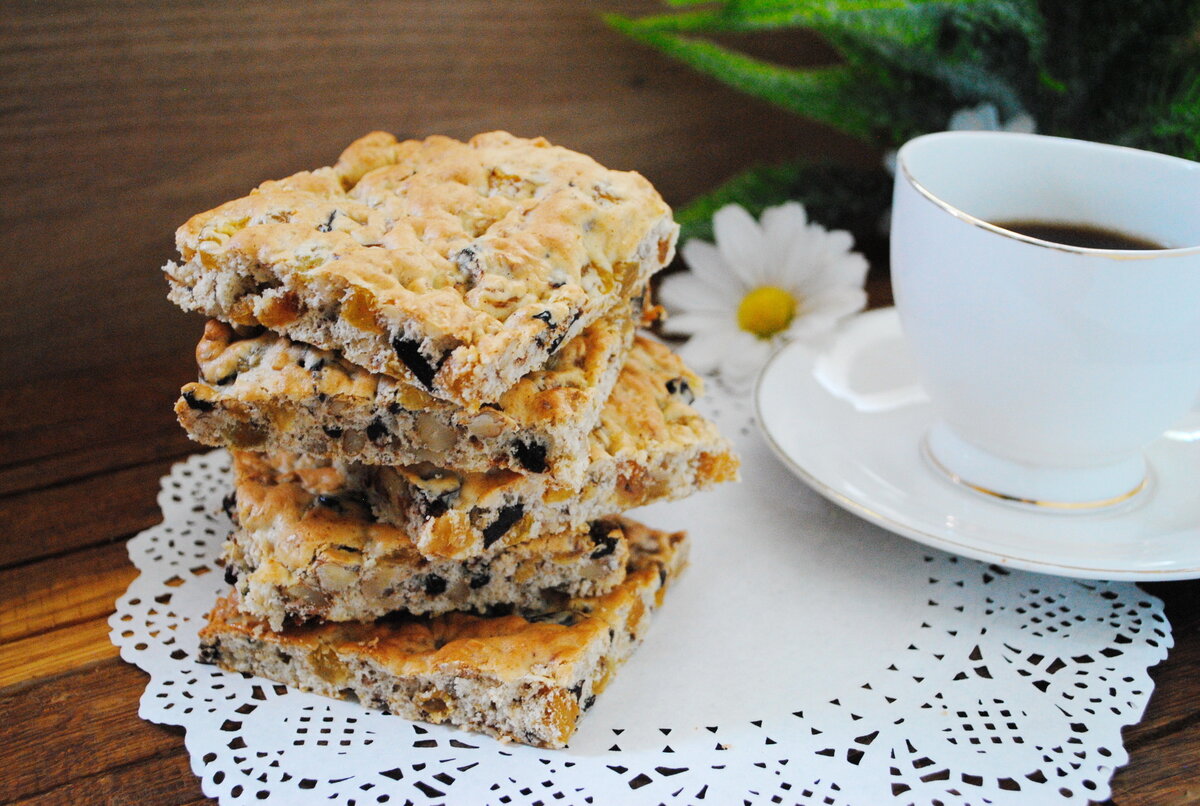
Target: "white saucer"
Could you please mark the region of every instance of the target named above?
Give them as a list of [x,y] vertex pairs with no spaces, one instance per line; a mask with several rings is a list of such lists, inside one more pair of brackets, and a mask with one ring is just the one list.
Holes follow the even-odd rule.
[[[772,358],[760,377],[755,394],[759,425],[773,451],[794,473],[831,501],[886,529],[919,542],[962,555],[1015,568],[1079,578],[1156,581],[1200,578],[1200,417],[1169,431],[1146,451],[1152,475],[1150,488],[1122,507],[1091,513],[1052,513],[1033,511],[975,494],[938,474],[924,460],[919,443],[935,418],[929,403],[916,385],[894,308],[863,313],[847,324],[832,347],[819,354],[799,342],[784,348]],[[847,345],[854,345],[853,366],[846,366]]]

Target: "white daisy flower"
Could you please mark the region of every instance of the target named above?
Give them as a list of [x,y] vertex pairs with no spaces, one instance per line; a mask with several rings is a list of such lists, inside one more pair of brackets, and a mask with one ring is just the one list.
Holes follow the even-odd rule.
[[757,223],[743,207],[731,204],[718,210],[713,219],[716,245],[693,239],[685,243],[680,252],[691,271],[665,277],[658,296],[670,315],[663,327],[665,334],[690,337],[678,353],[697,373],[718,375],[722,382],[735,391],[745,390],[772,352],[783,344],[796,339],[814,341],[832,331],[840,320],[863,309],[867,301],[863,287],[868,267],[866,259],[852,250],[853,238],[847,231],[830,231],[808,221],[804,207],[796,202],[766,209]]
[[1031,115],[1023,111],[1017,113],[1001,124],[998,111],[994,104],[984,103],[975,107],[961,109],[952,114],[946,128],[951,131],[1001,131],[1025,133],[1033,133],[1035,129],[1035,122]]
[[[1036,122],[1028,112],[1021,111],[1002,123],[996,105],[989,103],[982,103],[977,106],[960,109],[953,113],[947,123],[947,131],[1002,131],[1022,133],[1034,133],[1036,129]],[[885,153],[883,160],[885,168],[891,175],[895,176],[897,151],[893,149]]]

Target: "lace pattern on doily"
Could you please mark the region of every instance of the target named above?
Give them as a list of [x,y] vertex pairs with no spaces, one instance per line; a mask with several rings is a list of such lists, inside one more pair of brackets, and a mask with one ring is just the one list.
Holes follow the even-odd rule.
[[[193,765],[206,793],[226,803],[670,803],[731,802],[861,804],[885,802],[962,804],[1105,800],[1112,771],[1127,760],[1119,729],[1139,719],[1153,687],[1146,668],[1164,659],[1172,638],[1160,602],[1131,584],[1071,580],[1014,571],[920,547],[874,530],[792,483],[759,443],[742,408],[726,405],[717,419],[738,442],[746,465],[743,485],[663,508],[663,526],[680,514],[698,543],[689,569],[639,653],[650,656],[635,670],[631,662],[584,720],[570,749],[555,752],[502,743],[446,727],[422,725],[198,663],[196,632],[225,581],[216,559],[230,525],[221,505],[229,487],[229,456],[223,450],[190,457],[165,476],[159,498],[165,521],[129,541],[130,556],[142,573],[119,600],[110,624],[123,658],[151,674],[139,715],[154,722],[183,725]],[[816,544],[807,564],[853,539],[866,569],[889,565],[856,599],[893,596],[878,580],[896,579],[896,618],[908,625],[892,650],[864,656],[857,674],[822,675],[818,654],[870,653],[849,637],[844,647],[813,642],[799,651],[764,639],[760,657],[730,658],[688,649],[674,623],[687,624],[686,608],[703,608],[709,568],[780,543],[762,533],[803,514]],[[621,703],[656,684],[667,701],[677,687],[693,692],[668,716],[628,719]],[[783,588],[768,580],[739,594],[760,622],[799,623],[779,602]],[[723,560],[725,542],[699,532],[722,528],[721,513],[754,504],[743,546]],[[774,705],[740,713],[734,697],[718,697],[761,663],[761,691],[745,693]],[[833,600],[844,587],[833,587],[803,618],[833,618],[851,602]],[[782,513],[746,499],[764,490],[789,490]],[[745,627],[780,636],[778,623]]]

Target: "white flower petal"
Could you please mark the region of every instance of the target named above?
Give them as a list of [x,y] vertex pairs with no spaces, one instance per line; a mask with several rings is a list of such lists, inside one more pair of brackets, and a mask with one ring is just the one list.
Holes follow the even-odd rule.
[[840,254],[823,256],[819,265],[799,292],[806,297],[817,296],[833,288],[842,287],[861,287],[865,281],[869,267],[867,261],[860,253],[844,252]]
[[[693,268],[693,274],[665,280],[659,298],[674,313],[664,326],[664,333],[692,336],[678,351],[682,358],[701,374],[718,372],[724,385],[744,391],[773,351],[790,339],[819,340],[829,334],[843,318],[865,307],[866,295],[862,288],[868,268],[865,257],[853,251],[853,238],[847,231],[831,231],[808,221],[804,207],[796,202],[765,209],[758,223],[740,206],[723,207],[714,218],[717,246],[693,240],[684,245],[684,257]],[[763,340],[737,327],[737,310],[748,291],[766,285],[777,286],[795,295],[800,309],[785,333]]]
[[733,316],[728,312],[693,311],[671,314],[662,324],[662,332],[667,335],[680,336],[689,336],[700,333],[708,332],[718,328],[729,327]]
[[947,129],[954,131],[976,130],[993,131],[1004,131],[1022,133],[1032,133],[1036,131],[1036,121],[1028,112],[1021,111],[1011,116],[1007,121],[1002,123],[996,105],[989,103],[982,103],[975,107],[960,109],[953,114],[947,124]]
[[779,238],[785,240],[797,229],[807,226],[808,222],[806,210],[802,204],[794,201],[764,209],[760,217],[760,223],[764,233],[769,240]]
[[828,256],[833,256],[848,253],[853,249],[854,241],[852,234],[844,230],[835,230],[831,231],[826,231],[822,245],[821,243],[823,253]]
[[813,224],[800,230],[794,234],[782,259],[772,270],[772,284],[794,290],[800,290],[808,284],[810,278],[819,268],[816,237]]
[[740,331],[721,363],[719,371],[722,381],[734,391],[748,391],[763,366],[773,351],[775,346],[771,341],[762,340]]
[[1033,117],[1026,112],[1020,112],[1009,119],[1003,126],[1003,130],[1010,132],[1023,133],[1034,133],[1036,130],[1036,123]]
[[713,229],[719,251],[742,282],[750,287],[759,286],[768,257],[763,230],[750,214],[740,205],[726,205],[715,213],[713,219]]
[[881,214],[881,215],[876,228],[878,234],[886,237],[890,235],[892,216],[892,211],[890,207]]
[[882,160],[883,166],[890,176],[896,176],[897,160],[897,156],[898,150],[892,149],[885,153]]
[[843,288],[834,290],[812,301],[806,300],[810,305],[803,313],[795,318],[784,335],[786,339],[811,342],[831,332],[843,319],[863,309],[867,303],[866,293],[861,289]]
[[739,297],[741,292],[718,289],[692,273],[682,272],[665,277],[659,287],[658,300],[673,314],[689,311],[728,311],[730,306],[731,293]]
[[811,293],[833,284],[844,284],[837,267],[843,257],[848,254],[853,241],[848,233],[840,231],[835,233],[825,233],[814,245],[811,258],[813,265],[810,275],[810,280],[806,290]]
[[839,322],[839,317],[827,313],[823,311],[818,311],[796,318],[784,335],[788,341],[798,341],[811,342],[825,335],[833,330]]
[[995,105],[988,103],[983,103],[975,107],[960,109],[952,115],[947,125],[948,130],[956,131],[977,130],[995,131],[1000,129],[999,115]]
[[800,203],[791,202],[764,210],[760,220],[766,239],[767,261],[755,285],[783,285],[782,281],[787,279],[787,264],[789,255],[797,238],[803,238],[807,225],[807,213]]
[[822,294],[805,299],[806,313],[797,319],[802,319],[814,315],[826,316],[838,319],[860,311],[865,307],[867,300],[866,292],[861,288],[847,287],[828,289]]
[[676,351],[686,364],[698,373],[704,374],[717,370],[725,359],[727,352],[735,341],[734,336],[738,331],[732,328],[715,328],[705,332],[699,333],[691,338]]
[[742,288],[737,275],[731,268],[717,247],[710,243],[698,240],[689,240],[682,246],[681,255],[695,276],[725,295],[735,294],[740,296]]

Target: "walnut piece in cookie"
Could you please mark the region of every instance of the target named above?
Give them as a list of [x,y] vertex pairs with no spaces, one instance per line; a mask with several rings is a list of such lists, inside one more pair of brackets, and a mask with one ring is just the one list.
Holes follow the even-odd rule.
[[424,556],[403,529],[374,520],[362,494],[338,471],[297,456],[287,463],[268,463],[258,454],[234,450],[237,527],[225,545],[224,558],[240,596],[240,608],[279,629],[286,623],[316,619],[331,621],[369,621],[399,610],[434,615],[450,611],[485,611],[499,607],[539,610],[555,607],[570,597],[604,594],[622,581],[630,549],[620,520],[608,518],[568,531],[520,541],[500,534],[490,547],[463,559]]
[[208,445],[253,450],[281,450],[379,465],[409,465],[427,462],[477,473],[500,467],[527,473],[546,473],[566,484],[583,480],[588,459],[588,440],[633,341],[634,325],[628,304],[562,346],[547,366],[528,374],[494,403],[472,411],[435,398],[415,385],[363,370],[329,351],[320,350],[261,329],[242,332],[224,323],[211,319],[196,350],[201,378],[185,386],[174,409],[191,438]]
[[[639,334],[596,426],[588,437],[585,471],[581,479],[569,484],[552,475],[501,468],[473,472],[427,462],[409,465],[371,466],[334,459],[320,460],[347,476],[367,498],[378,520],[402,527],[422,552],[432,556],[464,556],[486,549],[499,540],[517,541],[582,527],[590,521],[656,502],[682,498],[711,486],[738,478],[738,458],[714,424],[689,405],[702,390],[700,380],[665,346]],[[286,468],[296,461],[294,453],[268,453],[266,461]]]

